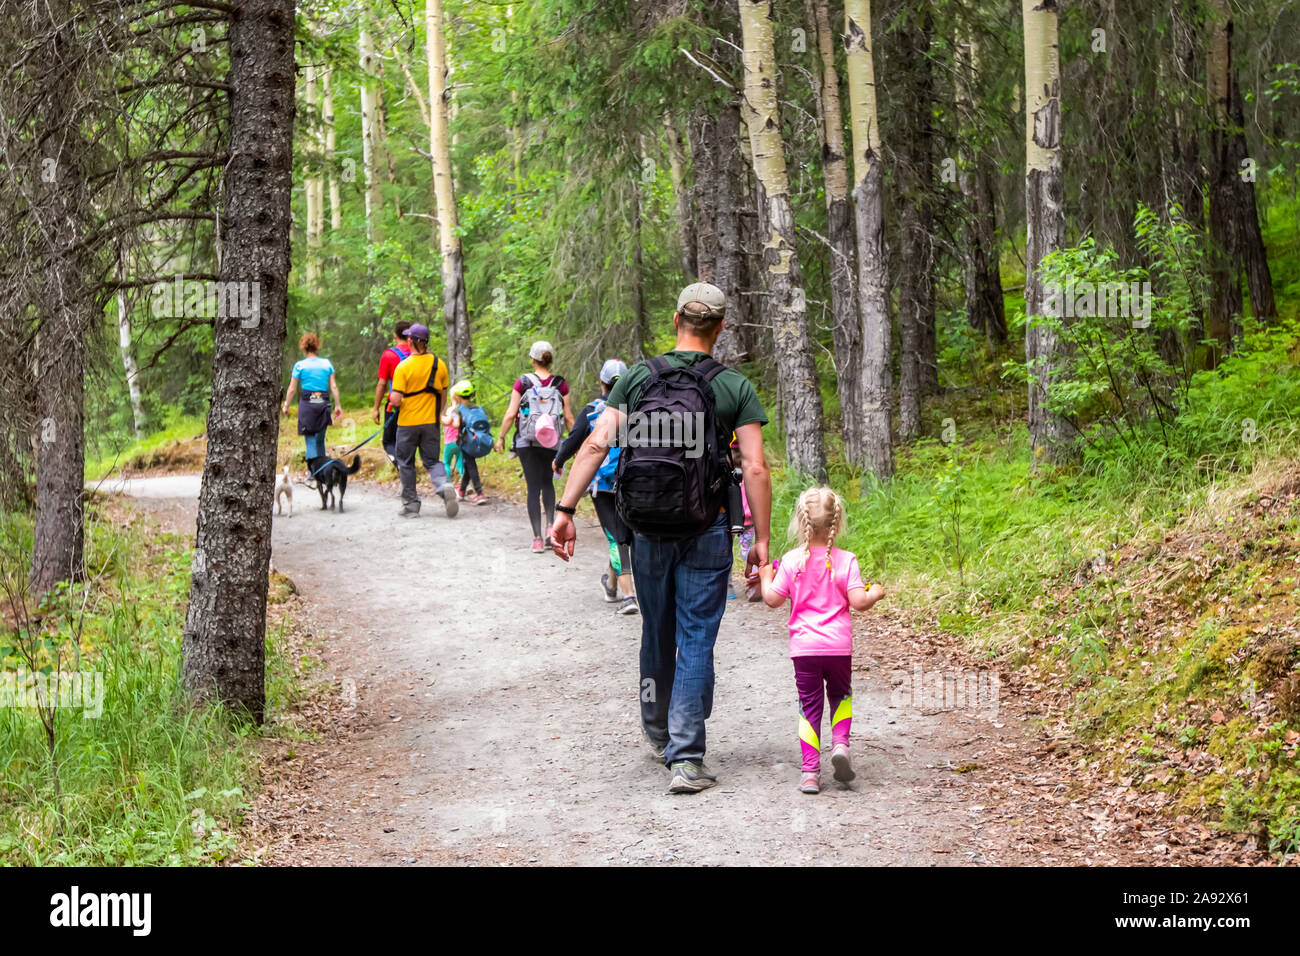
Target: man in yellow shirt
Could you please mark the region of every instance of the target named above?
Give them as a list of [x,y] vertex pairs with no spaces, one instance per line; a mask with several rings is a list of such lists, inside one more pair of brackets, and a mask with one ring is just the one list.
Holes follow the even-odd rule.
[[415,461],[417,449],[437,494],[442,497],[447,517],[454,517],[459,509],[454,487],[448,483],[441,458],[440,437],[440,416],[446,400],[450,377],[446,364],[428,352],[429,329],[416,323],[406,331],[413,353],[397,365],[393,373],[391,402],[398,412],[395,458],[401,480],[403,505],[398,515],[402,517],[417,517],[420,512]]

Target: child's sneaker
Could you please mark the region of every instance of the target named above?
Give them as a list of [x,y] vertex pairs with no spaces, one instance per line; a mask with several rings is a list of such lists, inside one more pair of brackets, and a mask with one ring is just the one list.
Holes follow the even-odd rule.
[[817,794],[820,792],[819,779],[819,773],[815,772],[804,772],[801,777],[800,787],[800,791],[806,794]]
[[849,755],[849,748],[847,744],[836,744],[833,748],[832,755],[833,775],[835,780],[842,783],[846,783],[855,779],[855,773],[851,766]]

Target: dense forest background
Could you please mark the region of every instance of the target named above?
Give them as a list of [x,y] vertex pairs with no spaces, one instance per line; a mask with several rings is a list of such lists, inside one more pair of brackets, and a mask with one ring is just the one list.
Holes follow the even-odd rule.
[[[718,126],[743,85],[740,23],[733,3],[451,3],[445,13],[451,143],[475,374],[489,403],[501,404],[533,337],[554,341],[563,373],[587,390],[608,355],[633,359],[668,346],[675,290],[734,255],[733,354],[780,416],[779,381],[765,299],[755,183],[743,126]],[[895,369],[901,333],[919,357],[921,395],[959,395],[1007,384],[1003,362],[1021,360],[1025,238],[1022,30],[1015,4],[883,4],[872,9],[884,187],[888,281],[895,324]],[[290,340],[307,329],[320,333],[347,395],[368,394],[387,327],[402,318],[429,324],[446,354],[428,119],[428,77],[424,3],[300,3]],[[1141,204],[1162,224],[1176,202],[1197,232],[1190,244],[1208,273],[1206,225],[1214,116],[1207,75],[1218,22],[1213,3],[1139,6],[1082,1],[1059,5],[1065,242],[1114,252],[1116,269],[1157,270],[1161,252],[1141,243],[1134,224]],[[211,358],[211,320],[156,318],[149,285],[110,301],[95,341],[87,408],[92,459],[123,446],[133,430],[153,430],[204,415]],[[781,123],[814,360],[825,398],[826,435],[833,450],[840,435],[831,230],[828,224],[826,141],[816,3],[776,4],[774,40]],[[1299,101],[1295,4],[1233,3],[1231,69],[1239,87],[1240,133],[1278,300],[1293,302],[1300,277],[1284,253],[1295,238]],[[212,273],[212,230],[199,227],[140,242],[138,251],[189,277]],[[992,228],[986,256],[1005,297],[982,315],[969,261],[977,199]],[[140,388],[136,422],[117,345],[119,307],[128,312]],[[220,76],[225,50],[216,44],[183,58],[188,68]],[[946,413],[931,401],[909,435],[939,436]],[[834,10],[830,69],[845,76],[842,14]],[[176,28],[198,45],[202,25]],[[911,309],[921,332],[912,346]],[[1201,302],[1179,307],[1200,316]],[[362,101],[374,104],[368,127]]]

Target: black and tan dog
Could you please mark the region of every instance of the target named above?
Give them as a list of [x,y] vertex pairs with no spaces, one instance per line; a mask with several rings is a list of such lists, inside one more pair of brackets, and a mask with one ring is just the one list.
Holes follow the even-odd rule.
[[343,498],[346,491],[348,476],[359,471],[360,465],[359,456],[354,456],[350,466],[345,466],[342,460],[320,457],[309,459],[307,463],[309,475],[313,475],[322,501],[322,510],[333,510],[336,497],[338,513],[343,513]]

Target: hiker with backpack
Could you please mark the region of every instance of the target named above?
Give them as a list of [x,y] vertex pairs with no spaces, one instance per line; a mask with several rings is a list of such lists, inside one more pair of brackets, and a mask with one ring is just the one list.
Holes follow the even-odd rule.
[[462,380],[451,387],[452,405],[444,419],[451,419],[448,426],[456,428],[456,441],[462,460],[460,485],[457,491],[458,499],[465,500],[467,491],[472,481],[474,493],[468,500],[475,505],[487,504],[476,460],[492,451],[493,444],[487,412],[476,401],[474,387],[470,380]]
[[405,319],[395,323],[393,330],[393,343],[381,354],[372,416],[375,424],[381,424],[380,412],[381,404],[385,405],[385,414],[381,444],[390,462],[396,465],[395,450],[396,446],[397,414],[391,401],[393,373],[397,365],[412,354],[406,332],[413,324]]
[[[617,613],[627,615],[640,612],[634,594],[631,556],[632,531],[618,515],[615,503],[614,480],[620,449],[616,446],[609,449],[589,488],[596,514],[609,544],[609,570],[601,576],[600,584],[606,602],[618,604]],[[620,359],[608,359],[600,370],[601,395],[589,402],[576,419],[575,426],[558,450],[553,465],[554,475],[559,476],[565,463],[578,451],[606,406],[611,389],[628,367]]]
[[639,696],[644,736],[655,754],[671,769],[669,793],[695,793],[715,785],[716,777],[705,764],[705,723],[711,712],[714,687],[714,646],[725,607],[732,564],[731,531],[739,532],[745,524],[728,447],[734,430],[740,449],[740,469],[754,525],[754,542],[746,557],[747,569],[768,564],[772,484],[763,451],[761,428],[768,421],[753,386],[741,373],[723,366],[710,357],[725,316],[725,295],[708,283],[696,283],[681,291],[673,319],[678,339],[672,351],[634,366],[620,377],[590,435],[575,458],[559,502],[553,536],[553,551],[567,562],[576,548],[575,506],[616,440],[622,446],[614,481],[617,511],[633,530],[632,560],[642,618]]
[[[574,420],[570,406],[569,387],[562,377],[552,374],[553,348],[547,341],[537,341],[532,344],[529,354],[533,370],[516,380],[496,444],[497,451],[503,451],[507,433],[513,423],[517,426],[511,447],[521,463],[526,484],[526,502],[533,533],[532,553],[543,554],[551,538],[555,501],[552,467],[556,449],[565,428],[572,429]],[[545,512],[545,527],[541,522]]]
[[421,503],[418,496],[415,458],[417,450],[432,482],[435,492],[443,499],[446,516],[454,517],[459,509],[454,487],[447,480],[440,454],[440,420],[449,382],[449,373],[445,364],[428,352],[429,329],[416,323],[408,328],[407,333],[413,353],[395,367],[393,374],[392,402],[398,413],[395,455],[402,486],[402,506],[398,516],[406,518],[419,517]]

